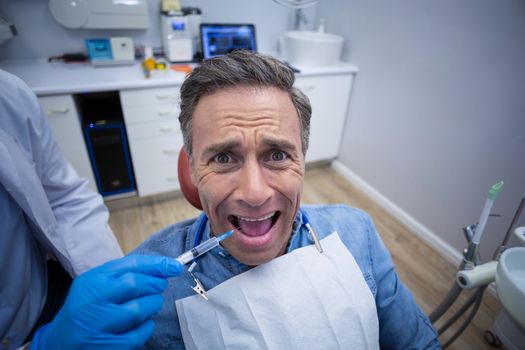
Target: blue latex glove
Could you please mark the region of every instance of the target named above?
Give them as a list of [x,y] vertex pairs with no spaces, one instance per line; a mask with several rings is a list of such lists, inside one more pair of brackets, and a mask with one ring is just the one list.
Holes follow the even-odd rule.
[[112,261],[93,269],[75,278],[63,307],[52,322],[38,330],[31,345],[31,349],[90,349],[94,348],[111,349],[140,349],[153,332],[154,323],[151,317],[161,309],[163,302],[161,294],[167,286],[166,278],[178,275],[182,270],[182,265],[173,259],[157,256],[132,255]]

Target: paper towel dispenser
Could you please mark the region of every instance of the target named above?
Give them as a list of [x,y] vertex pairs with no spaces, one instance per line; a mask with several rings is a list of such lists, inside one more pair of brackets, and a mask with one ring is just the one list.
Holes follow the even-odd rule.
[[149,25],[148,0],[49,0],[49,8],[54,18],[62,25],[67,28],[74,29],[147,29]]

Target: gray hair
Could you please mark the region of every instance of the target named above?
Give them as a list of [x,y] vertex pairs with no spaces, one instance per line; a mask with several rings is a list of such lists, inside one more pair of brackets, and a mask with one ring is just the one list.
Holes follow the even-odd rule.
[[180,94],[181,98],[179,119],[182,131],[185,149],[190,157],[192,153],[192,119],[193,113],[200,99],[221,89],[238,86],[275,87],[288,93],[298,114],[301,127],[302,151],[306,153],[308,146],[310,129],[311,107],[308,97],[298,89],[292,86],[295,80],[294,72],[289,66],[272,57],[244,50],[237,50],[226,55],[205,60],[188,75],[181,87]]

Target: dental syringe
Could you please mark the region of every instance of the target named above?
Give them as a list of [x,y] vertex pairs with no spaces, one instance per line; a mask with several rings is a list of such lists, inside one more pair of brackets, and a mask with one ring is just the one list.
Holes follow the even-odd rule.
[[213,237],[200,244],[193,248],[185,252],[175,259],[183,265],[184,265],[194,260],[219,245],[219,243],[233,234],[234,230],[231,230],[224,233],[218,237]]

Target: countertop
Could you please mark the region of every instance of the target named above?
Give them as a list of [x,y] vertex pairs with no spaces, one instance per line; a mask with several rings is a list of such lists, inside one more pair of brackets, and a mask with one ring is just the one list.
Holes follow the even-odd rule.
[[[44,60],[17,60],[15,61],[0,61],[0,68],[21,78],[38,96],[61,94],[145,88],[179,85],[184,81],[185,73],[174,71],[170,69],[163,71],[154,71],[150,78],[146,78],[139,62],[132,65],[122,66],[95,67],[88,63],[69,63],[57,62],[49,63]],[[297,76],[306,76],[357,73],[358,67],[342,62],[336,65],[328,67],[297,67],[301,72]]]

